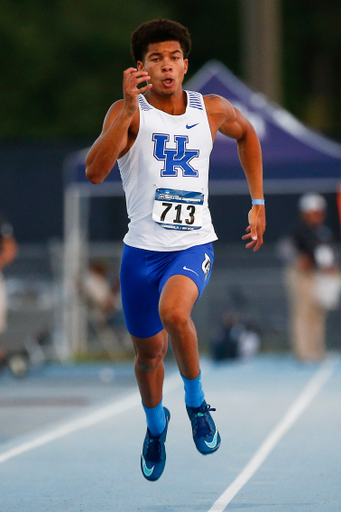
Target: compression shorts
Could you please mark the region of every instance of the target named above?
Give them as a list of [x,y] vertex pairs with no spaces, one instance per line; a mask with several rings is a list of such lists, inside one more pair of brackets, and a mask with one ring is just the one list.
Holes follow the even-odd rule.
[[127,328],[130,334],[136,337],[144,338],[154,336],[164,328],[159,315],[159,301],[161,292],[167,280],[174,275],[183,275],[192,279],[197,286],[199,293],[198,300],[210,278],[214,255],[212,244],[207,244],[194,246],[185,250],[168,252],[159,252],[140,249],[124,245],[121,267],[120,278],[123,309]]

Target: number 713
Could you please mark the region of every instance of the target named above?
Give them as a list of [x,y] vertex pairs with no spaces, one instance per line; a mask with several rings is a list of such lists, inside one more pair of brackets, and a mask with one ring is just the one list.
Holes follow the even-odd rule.
[[[166,215],[172,210],[174,209],[176,212],[175,218],[173,219],[173,223],[178,224],[182,224],[183,220],[181,219],[182,213],[182,207],[184,207],[188,212],[188,218],[185,218],[184,220],[186,224],[191,225],[194,223],[195,219],[194,215],[197,208],[193,205],[189,205],[187,206],[182,204],[178,204],[174,205],[174,203],[161,203],[166,208],[162,212],[160,218],[160,222],[165,222]],[[187,212],[185,212],[185,216],[186,214]]]

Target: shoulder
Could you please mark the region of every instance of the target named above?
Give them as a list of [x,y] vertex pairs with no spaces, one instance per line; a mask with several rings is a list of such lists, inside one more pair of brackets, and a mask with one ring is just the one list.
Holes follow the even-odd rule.
[[[221,131],[223,127],[230,127],[236,121],[237,117],[237,111],[231,104],[228,100],[218,95],[212,94],[210,95],[203,96],[204,101],[213,139],[215,138],[217,131]],[[225,134],[230,136],[230,130]]]
[[[102,133],[106,132],[121,113],[123,109],[124,104],[124,100],[120,99],[111,105],[107,112],[104,120],[103,125]],[[138,131],[139,119],[139,113],[138,109],[136,113],[132,119],[130,127],[130,131]]]
[[122,100],[118,100],[110,106],[105,116],[103,124],[102,133],[106,132],[122,111],[124,101]]
[[123,109],[124,101],[125,100],[121,99],[113,103],[108,110],[105,117],[105,122],[113,122]]
[[232,120],[236,117],[236,113],[235,109],[227,99],[221,96],[213,94],[203,96],[204,101],[208,116],[209,115],[225,117],[225,121]]

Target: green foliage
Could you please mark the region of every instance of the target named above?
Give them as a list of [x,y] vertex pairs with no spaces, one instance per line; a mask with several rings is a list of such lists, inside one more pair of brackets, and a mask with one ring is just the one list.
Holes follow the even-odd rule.
[[[189,28],[193,41],[188,78],[210,59],[222,60],[234,73],[240,76],[239,0],[175,0],[171,2],[164,0],[95,0],[0,0],[0,65],[2,70],[0,84],[0,139],[28,139],[45,140],[92,139],[99,133],[104,115],[111,103],[121,97],[122,71],[134,63],[130,54],[130,34],[140,23],[159,17],[166,17],[177,20]],[[341,135],[341,51],[341,5],[339,0],[282,0],[283,22],[283,74],[285,106],[300,118],[333,135]]]
[[14,139],[29,138],[33,139],[80,138],[92,136],[100,131],[104,114],[112,102],[121,97],[122,71],[134,63],[130,54],[130,33],[141,23],[153,18],[171,16],[166,5],[155,6],[153,0],[131,0],[127,2],[108,0],[24,0],[0,0],[0,62],[2,73],[0,84],[0,137]]
[[204,1],[190,0],[172,0],[172,5],[176,14],[176,20],[189,28],[192,40],[192,50],[189,61],[190,65],[188,73],[192,74],[198,70],[203,64],[212,59],[216,59],[222,61],[233,73],[240,74],[240,65],[239,14],[239,0],[208,0]]
[[326,0],[322,2],[318,0],[282,0],[283,12],[283,76],[286,107],[307,123],[335,137],[341,138],[341,90],[340,86],[341,76],[341,5],[339,0]]

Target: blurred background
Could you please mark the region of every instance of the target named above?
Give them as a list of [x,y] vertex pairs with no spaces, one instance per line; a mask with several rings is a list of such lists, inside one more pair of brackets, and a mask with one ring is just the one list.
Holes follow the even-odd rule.
[[[337,203],[337,192],[341,174],[341,4],[335,0],[227,0],[187,1],[89,0],[0,0],[1,75],[0,88],[0,210],[12,227],[19,248],[16,259],[4,268],[9,309],[7,330],[0,337],[5,352],[27,351],[33,365],[50,358],[63,361],[102,358],[116,360],[133,357],[121,312],[118,278],[122,241],[128,225],[124,200],[116,174],[101,188],[85,183],[83,166],[86,149],[99,134],[104,116],[112,102],[122,97],[122,71],[134,64],[130,52],[130,35],[141,23],[159,17],[174,19],[189,28],[193,44],[187,81],[189,89],[223,93],[253,120],[264,149],[268,227],[264,245],[258,253],[247,252],[241,239],[246,227],[250,200],[237,160],[235,144],[217,141],[217,151],[212,158],[212,192],[210,206],[219,241],[215,244],[216,260],[210,284],[194,311],[202,352],[210,352],[219,335],[216,330],[228,321],[242,326],[255,336],[249,341],[254,350],[289,351],[288,309],[283,277],[282,241],[297,222],[299,195],[309,192],[320,192],[327,201],[327,223],[332,233],[335,253],[340,254],[340,221]],[[336,308],[329,313],[327,323],[327,348],[341,349],[341,310]]]

